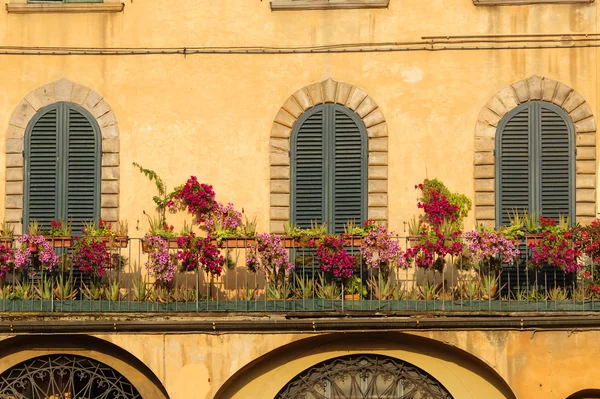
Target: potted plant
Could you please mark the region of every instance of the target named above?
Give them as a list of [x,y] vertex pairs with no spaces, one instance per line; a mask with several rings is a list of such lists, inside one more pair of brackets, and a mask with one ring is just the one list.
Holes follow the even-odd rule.
[[104,274],[107,269],[111,268],[111,255],[106,246],[106,242],[100,236],[85,236],[75,238],[74,246],[74,250],[71,256],[73,270],[78,270],[86,275],[91,281],[98,281]]
[[311,240],[318,239],[327,234],[327,223],[320,224],[315,221],[311,221],[311,228],[302,229],[295,224],[286,223],[284,226],[285,236],[282,237],[285,248],[305,248],[311,245],[310,244]]
[[267,285],[267,297],[274,299],[286,299],[291,292],[291,287],[289,283],[289,271],[294,268],[294,264],[289,262],[289,258],[288,253],[281,238],[273,234],[266,233],[257,235],[255,241],[248,246],[246,258],[246,264],[249,270],[256,273],[261,273],[266,275]]
[[42,232],[42,234],[45,238],[54,248],[58,248],[69,247],[72,245],[72,226],[71,222],[67,222],[63,220],[52,220],[50,223],[50,229]]
[[408,230],[407,247],[412,247],[417,245],[422,237],[425,229],[423,225],[422,226],[422,221],[415,216],[408,221]]
[[[51,272],[58,264],[58,257],[55,252],[53,247],[45,240],[44,236],[30,234],[26,234],[18,238],[19,245],[15,252],[15,267],[24,271],[29,269],[29,276],[35,275],[38,269],[45,270]],[[34,253],[37,253],[37,262],[34,262]]]
[[0,279],[4,280],[7,276],[15,270],[15,259],[14,254],[12,250],[12,245],[8,246],[3,243],[0,243]]
[[533,245],[537,245],[542,238],[543,227],[540,223],[541,219],[536,213],[530,213],[524,220],[525,234],[526,242],[527,246]]
[[127,232],[128,228],[127,222],[118,221],[116,225],[113,229],[112,223],[100,219],[98,224],[92,222],[88,223],[84,223],[83,234],[86,237],[94,237],[99,241],[103,242],[105,246],[112,248],[123,248],[127,247],[128,241],[128,236]]
[[528,215],[526,211],[520,214],[518,209],[514,209],[512,213],[507,210],[509,221],[509,225],[501,227],[500,233],[507,239],[512,241],[515,246],[518,247],[525,236],[525,226],[528,219]]
[[542,217],[540,220],[541,237],[535,242],[531,242],[528,246],[532,252],[532,256],[528,264],[530,268],[538,270],[544,265],[547,264],[554,266],[566,273],[576,272],[584,266],[579,259],[582,253],[580,249],[574,243],[572,229],[568,228],[568,221],[563,220],[557,225],[555,220],[549,217],[547,218]]
[[355,275],[350,278],[344,281],[344,299],[349,300],[356,300],[365,298],[367,295],[367,287],[360,278],[360,277]]
[[212,277],[217,277],[221,275],[223,266],[225,262],[224,258],[210,235],[204,238],[196,236],[194,232],[189,232],[189,234],[178,238],[178,245],[180,249],[178,252],[177,257],[181,262],[183,269],[187,271],[192,271],[197,270],[199,266]]
[[7,248],[11,248],[14,240],[14,233],[15,229],[13,223],[4,221],[0,225],[0,244]]
[[144,212],[144,213],[148,218],[149,227],[148,232],[142,241],[142,250],[147,253],[151,251],[150,247],[145,237],[161,237],[165,242],[168,248],[174,249],[178,249],[177,239],[178,241],[177,233],[172,225],[169,225],[163,222],[163,220],[160,216],[156,217],[152,217]]
[[506,238],[501,234],[483,229],[475,229],[464,233],[465,243],[468,249],[467,253],[470,257],[468,264],[472,265],[477,270],[485,274],[491,275],[496,275],[501,268],[503,262],[508,264],[512,264],[516,263],[520,252],[512,241]]
[[146,234],[142,241],[145,245],[143,251],[148,254],[148,259],[145,263],[146,269],[149,275],[155,278],[156,281],[159,286],[168,286],[173,279],[176,268],[176,255],[169,253],[169,248],[168,243],[162,236]]
[[369,268],[378,269],[381,267],[388,267],[398,263],[402,254],[399,243],[396,239],[393,238],[393,232],[388,231],[385,226],[380,226],[375,230],[369,231],[363,240],[360,248],[360,252],[365,263]]
[[321,238],[316,240],[311,240],[310,245],[316,248],[316,254],[319,259],[321,270],[326,273],[331,273],[336,277],[346,279],[351,277],[354,269],[358,263],[357,257],[351,254],[345,249],[346,239],[345,235],[326,235]]

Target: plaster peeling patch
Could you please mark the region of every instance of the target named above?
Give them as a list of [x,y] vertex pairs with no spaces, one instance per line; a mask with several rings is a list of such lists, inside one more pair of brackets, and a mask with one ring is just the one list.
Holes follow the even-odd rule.
[[423,80],[423,73],[421,69],[415,66],[413,67],[405,70],[401,72],[401,74],[405,83],[415,83]]

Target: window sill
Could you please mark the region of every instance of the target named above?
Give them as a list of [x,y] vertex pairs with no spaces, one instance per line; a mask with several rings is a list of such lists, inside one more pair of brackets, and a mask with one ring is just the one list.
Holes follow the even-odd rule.
[[309,10],[349,9],[387,8],[389,4],[389,0],[273,0],[271,3],[271,10],[274,11]]
[[101,13],[122,12],[124,8],[124,3],[81,3],[77,4],[73,3],[67,4],[6,4],[6,9],[8,13],[20,14],[43,13]]
[[594,2],[594,0],[472,0],[475,6],[512,6],[521,5],[544,4],[590,4]]

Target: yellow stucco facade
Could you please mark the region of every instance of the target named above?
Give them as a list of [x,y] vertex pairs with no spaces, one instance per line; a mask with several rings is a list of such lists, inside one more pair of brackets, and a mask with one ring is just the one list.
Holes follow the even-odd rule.
[[[102,214],[108,220],[128,220],[130,237],[142,237],[148,227],[143,211],[152,212],[155,187],[131,165],[135,161],[159,173],[171,188],[193,175],[214,186],[219,202],[231,202],[258,220],[258,231],[282,232],[283,221],[289,219],[289,133],[304,110],[323,102],[335,102],[355,109],[369,132],[369,212],[399,234],[406,234],[406,223],[416,212],[415,184],[436,176],[452,190],[467,194],[475,203],[465,225],[494,220],[493,143],[495,128],[505,112],[528,100],[548,100],[563,108],[574,120],[577,144],[577,218],[584,223],[597,216],[596,120],[598,113],[598,3],[475,6],[471,0],[390,0],[388,8],[367,9],[272,11],[269,1],[125,0],[124,7],[79,9],[74,13],[15,7],[0,12],[0,153],[5,155],[6,167],[0,170],[0,197],[5,199],[0,218],[20,223],[23,205],[23,137],[28,122],[39,108],[57,101],[76,102],[91,112],[103,131]],[[37,345],[35,336],[19,337],[19,350],[9,350],[14,334],[4,335],[4,355],[0,360],[0,373],[37,353],[76,353],[101,360],[127,377],[146,399],[272,398],[297,373],[327,358],[353,353],[380,353],[406,360],[435,376],[455,398],[564,398],[580,390],[600,388],[597,378],[598,329],[584,330],[512,330],[500,328],[350,333],[265,332],[89,333],[101,341],[84,338],[80,346],[66,349],[56,337],[57,348]],[[140,365],[130,362],[104,340],[140,360]],[[169,216],[176,228],[182,227],[184,215]],[[26,1],[5,0],[11,5],[27,6]]]

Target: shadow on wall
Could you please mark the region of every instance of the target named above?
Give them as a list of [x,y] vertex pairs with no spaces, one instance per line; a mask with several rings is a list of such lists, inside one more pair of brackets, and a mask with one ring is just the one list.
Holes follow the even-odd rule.
[[0,341],[0,374],[10,369],[21,362],[43,355],[60,354],[67,354],[80,356],[92,359],[105,364],[118,372],[124,377],[131,382],[144,398],[161,399],[169,399],[169,395],[159,379],[143,362],[127,351],[111,343],[98,338],[84,335],[31,335],[29,336],[19,336]]
[[600,389],[585,389],[587,390],[582,390],[575,393],[567,397],[566,399],[600,399]]
[[406,334],[405,333],[335,333],[300,340],[273,351],[248,364],[230,377],[215,395],[214,399],[229,399],[253,397],[274,397],[290,381],[303,371],[323,361],[350,354],[379,354],[402,360],[419,368],[429,374],[443,385],[454,398],[516,399],[515,395],[503,378],[484,362],[464,351],[444,344],[438,341]]

